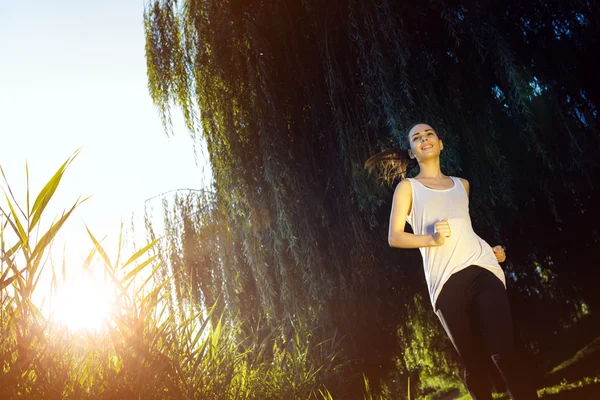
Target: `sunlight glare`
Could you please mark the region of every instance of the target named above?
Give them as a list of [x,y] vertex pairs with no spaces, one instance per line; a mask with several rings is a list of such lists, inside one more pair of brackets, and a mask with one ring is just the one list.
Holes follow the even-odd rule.
[[99,280],[89,275],[85,275],[75,279],[68,281],[59,289],[54,307],[54,320],[59,323],[66,325],[71,331],[80,330],[101,330],[104,321],[110,312],[113,297],[107,287]]

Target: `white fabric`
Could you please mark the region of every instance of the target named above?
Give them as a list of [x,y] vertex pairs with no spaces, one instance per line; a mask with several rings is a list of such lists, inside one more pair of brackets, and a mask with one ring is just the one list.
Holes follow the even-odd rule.
[[473,230],[469,213],[469,207],[468,196],[461,181],[457,178],[451,177],[454,183],[453,188],[440,190],[428,188],[415,179],[409,178],[412,188],[412,205],[407,220],[413,229],[414,234],[421,235],[434,235],[434,224],[447,217],[451,231],[451,236],[445,239],[445,243],[441,246],[419,248],[422,255],[426,280],[432,305],[435,311],[435,303],[444,285],[453,274],[471,265],[477,265],[492,272],[506,285],[504,272],[498,263],[490,245],[478,236]]

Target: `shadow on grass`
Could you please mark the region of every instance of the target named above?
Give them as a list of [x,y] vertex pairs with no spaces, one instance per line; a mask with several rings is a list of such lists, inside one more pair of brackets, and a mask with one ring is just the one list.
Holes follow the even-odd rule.
[[433,399],[438,400],[455,400],[460,398],[461,396],[462,398],[461,393],[459,389],[453,389],[441,395],[434,397],[433,398]]
[[[554,385],[563,380],[574,381],[584,376],[600,376],[600,336],[592,341],[586,346],[569,359],[564,362],[556,368],[554,372],[547,374],[545,378],[546,385]],[[598,397],[600,400],[600,393]]]
[[[600,336],[596,336],[584,345],[580,343],[579,348],[571,348],[568,353],[561,348],[563,359],[555,358],[562,362],[544,376],[540,377],[540,381],[537,387],[541,389],[540,399],[547,400],[600,400]],[[424,398],[438,400],[466,400],[471,398],[456,389],[433,394]],[[490,368],[491,376],[496,378],[494,381],[496,388],[502,390],[503,383],[495,370]],[[504,393],[495,395],[494,400],[509,400],[508,394]]]
[[540,398],[546,400],[596,400],[600,399],[600,383],[579,387],[553,394],[547,394]]

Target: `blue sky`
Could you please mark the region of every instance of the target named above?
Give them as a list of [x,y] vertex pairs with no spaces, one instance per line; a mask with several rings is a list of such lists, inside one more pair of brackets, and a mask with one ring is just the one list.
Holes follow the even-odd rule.
[[[206,183],[208,174],[201,143],[197,143],[198,159],[194,156],[194,143],[181,121],[175,118],[174,137],[168,138],[163,131],[158,114],[148,95],[144,49],[143,14],[144,2],[139,0],[99,1],[14,1],[0,0],[0,163],[22,201],[25,185],[25,161],[29,164],[30,179],[33,192],[37,192],[65,159],[81,146],[82,151],[70,168],[50,208],[48,217],[52,217],[71,204],[80,196],[92,196],[73,217],[55,246],[62,247],[67,242],[67,253],[72,262],[92,248],[85,232],[84,223],[99,237],[107,236],[108,245],[116,242],[121,218],[128,224],[133,213],[141,218],[145,199],[176,188],[200,188]],[[153,203],[157,220],[161,220],[160,199]]]

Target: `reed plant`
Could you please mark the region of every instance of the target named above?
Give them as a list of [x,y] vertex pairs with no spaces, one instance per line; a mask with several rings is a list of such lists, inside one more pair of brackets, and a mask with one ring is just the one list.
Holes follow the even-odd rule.
[[56,236],[77,207],[87,199],[78,199],[40,234],[40,222],[68,167],[77,154],[66,160],[30,204],[29,182],[23,208],[16,199],[4,174],[5,203],[0,208],[0,398],[63,399],[296,399],[321,398],[321,393],[328,393],[322,383],[339,369],[337,339],[315,344],[312,333],[298,320],[296,331],[289,335],[282,335],[280,330],[270,327],[272,333],[265,336],[253,332],[265,332],[262,326],[250,331],[240,329],[241,321],[213,314],[216,310],[182,305],[174,313],[169,294],[172,289],[172,277],[157,273],[161,267],[154,240],[127,258],[121,256],[121,239],[116,257],[111,258],[100,241],[88,230],[91,250],[81,266],[81,273],[92,274],[92,265],[99,263],[114,299],[110,312],[99,330],[71,330],[42,311],[42,306],[34,301],[34,293],[44,289],[40,279],[45,269],[51,272],[50,297],[56,296],[61,279],[68,280],[74,271],[65,271],[63,255],[63,276],[59,277],[49,258],[51,246]]

